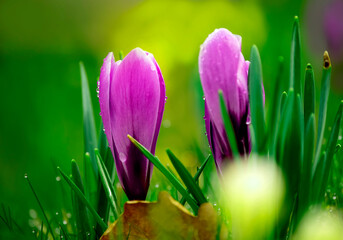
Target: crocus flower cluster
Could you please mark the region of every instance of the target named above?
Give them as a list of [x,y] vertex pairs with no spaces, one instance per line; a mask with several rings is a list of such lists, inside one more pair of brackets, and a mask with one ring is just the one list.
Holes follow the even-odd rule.
[[232,159],[232,153],[223,122],[219,101],[218,90],[222,91],[231,121],[235,132],[238,148],[240,155],[249,154],[251,150],[251,145],[248,125],[250,121],[248,90],[248,76],[249,62],[245,60],[241,52],[241,37],[233,34],[226,29],[217,29],[210,34],[201,47],[199,58],[199,71],[205,97],[205,121],[207,136],[214,158],[216,162],[217,169],[220,174],[224,164],[230,159]]
[[[128,133],[154,154],[164,109],[165,97],[165,86],[161,72],[152,54],[137,48],[129,53],[123,60],[115,62],[112,52],[108,54],[101,69],[99,89],[99,97],[101,113],[106,135],[115,160],[118,176],[123,188],[129,199],[145,199],[149,185],[153,166],[127,138]],[[210,34],[202,46],[199,57],[199,69],[205,97],[205,121],[208,140],[220,175],[224,164],[227,160],[232,159],[232,153],[224,127],[219,103],[218,90],[222,91],[234,129],[239,150],[242,155],[250,153],[251,147],[248,124],[249,124],[248,76],[249,62],[245,61],[241,51],[241,37],[233,34],[226,29],[219,29]]]
[[152,171],[152,165],[144,156],[130,141],[127,136],[129,134],[145,146],[150,152],[154,153],[165,104],[165,84],[159,67],[152,54],[146,52],[139,48],[135,48],[121,61],[115,62],[112,52],[105,59],[101,70],[99,82],[99,98],[101,114],[106,136],[114,158],[119,179],[126,194],[130,200],[144,200],[146,196],[150,182]]

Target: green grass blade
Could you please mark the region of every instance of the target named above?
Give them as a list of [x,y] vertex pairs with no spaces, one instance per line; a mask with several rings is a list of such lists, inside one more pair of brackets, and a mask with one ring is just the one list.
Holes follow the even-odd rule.
[[316,165],[318,161],[320,155],[325,128],[327,109],[327,104],[329,95],[331,76],[331,62],[329,57],[328,52],[325,51],[324,56],[323,71],[322,76],[321,91],[320,100],[319,111],[318,120],[317,141],[316,146],[315,165]]
[[[26,176],[24,176],[28,183],[30,188],[32,191],[42,212],[45,220],[47,223],[48,230],[49,230],[53,239],[54,240],[55,240],[55,236],[54,235],[49,221],[47,217],[44,209],[34,189],[29,179],[27,174],[24,175]],[[47,234],[48,236],[48,233]]]
[[200,204],[207,202],[207,201],[200,188],[196,183],[191,175],[187,170],[180,160],[173,154],[171,150],[167,149],[166,151],[168,156],[172,163],[182,180],[189,191],[197,201]]
[[222,91],[221,90],[217,93],[219,94],[219,99],[222,116],[223,121],[226,132],[233,156],[236,161],[239,157],[239,153],[236,138],[234,130],[225,102]]
[[279,57],[279,65],[274,88],[273,96],[273,100],[271,104],[270,109],[268,113],[268,138],[270,155],[274,155],[277,128],[279,120],[280,104],[281,104],[280,97],[282,93],[281,90],[282,84],[282,78],[284,70],[284,59],[283,57]]
[[98,186],[97,179],[92,167],[91,158],[90,154],[87,151],[84,156],[84,162],[85,182],[85,194],[91,203],[94,208],[97,206],[97,200],[98,202],[97,195],[97,191]]
[[295,95],[298,94],[302,95],[301,71],[301,48],[300,41],[299,24],[299,20],[297,16],[294,19],[291,47],[290,62],[290,88],[294,88]]
[[174,186],[181,194],[181,195],[185,197],[187,201],[195,213],[197,213],[199,207],[194,199],[187,191],[182,185],[178,179],[172,173],[166,169],[157,157],[156,157],[152,154],[142,145],[139,142],[129,135],[128,136],[128,137],[133,144],[139,149],[148,160],[152,162],[157,169],[161,171],[161,172]]
[[320,202],[322,198],[321,197],[321,187],[323,182],[324,176],[325,167],[326,163],[326,152],[324,151],[321,156],[316,167],[313,172],[312,182],[311,193],[312,204],[316,204]]
[[262,68],[260,55],[257,47],[255,45],[251,48],[250,59],[250,65],[248,77],[249,102],[250,106],[251,118],[251,122],[254,130],[256,150],[259,153],[265,154],[266,138],[266,132],[265,119],[263,99],[263,85]]
[[286,181],[288,186],[288,199],[293,199],[294,195],[298,190],[299,186],[300,175],[300,171],[303,157],[303,135],[304,133],[303,120],[302,103],[301,105],[300,95],[294,96],[294,93],[291,89],[282,115],[280,125],[277,146],[277,159],[282,169],[285,174]]
[[280,103],[280,115],[282,115],[286,101],[288,96],[287,92],[284,91],[281,96]]
[[[87,233],[90,232],[90,227],[91,223],[90,222],[86,205],[77,197],[75,197],[75,202],[74,200],[75,205],[73,208],[75,213],[78,235],[80,239],[86,239],[87,237]],[[75,184],[80,190],[84,195],[84,189],[79,169],[77,164],[74,159],[71,162],[72,178]],[[73,193],[76,195],[74,192]]]
[[96,148],[95,153],[96,157],[99,171],[99,173],[103,186],[105,190],[108,201],[109,202],[113,212],[115,218],[117,219],[119,215],[119,211],[120,207],[118,203],[116,194],[111,180],[107,170],[103,162],[100,154],[98,150]]
[[335,151],[339,133],[342,117],[343,101],[341,101],[341,103],[337,112],[335,119],[330,136],[328,140],[328,143],[326,149],[326,163],[325,161],[323,180],[321,189],[321,193],[323,196],[326,188],[332,164],[332,162]]
[[96,162],[95,158],[94,149],[97,148],[97,138],[95,124],[92,104],[88,81],[86,73],[84,66],[82,62],[80,62],[81,81],[82,89],[82,94],[83,114],[84,136],[84,144],[85,152],[89,152],[90,154],[92,166],[94,172],[96,176],[98,175],[98,171]]
[[311,64],[308,64],[306,68],[305,74],[305,78],[304,97],[304,123],[306,123],[307,124],[311,115],[315,113],[315,88],[314,73]]
[[[209,160],[211,157],[211,155],[209,155],[198,169],[196,173],[193,178],[193,179],[196,183],[199,179],[199,178],[201,175],[205,167],[209,161]],[[180,201],[181,204],[184,205],[186,201],[186,200],[183,196],[182,199]],[[188,192],[190,191],[188,190],[187,190]]]
[[93,207],[92,207],[91,203],[87,200],[85,196],[81,191],[69,177],[59,168],[58,169],[62,176],[71,188],[76,194],[79,198],[88,208],[88,209],[93,216],[97,223],[101,226],[103,231],[104,231],[107,229],[107,225],[106,224],[97,213]]
[[102,121],[101,122],[99,138],[99,142],[98,144],[99,148],[99,152],[103,160],[104,159],[105,159],[107,153],[108,143],[106,135],[104,131],[104,129]]
[[[104,220],[106,222],[108,221],[109,213],[109,209],[110,205],[108,201],[107,195],[103,185],[100,178],[99,178],[98,183],[98,202],[97,211],[98,213]],[[107,155],[108,143],[104,129],[102,121],[101,120],[101,124],[99,132],[99,140],[98,144],[99,148],[99,152],[101,157],[104,161],[107,161]],[[113,164],[106,169],[112,173],[113,168]]]
[[312,113],[309,118],[306,126],[304,138],[304,158],[301,170],[301,177],[299,195],[299,212],[301,214],[296,217],[301,218],[303,214],[307,211],[310,202],[310,198],[312,174],[312,168],[314,155],[315,133],[315,120],[314,113]]

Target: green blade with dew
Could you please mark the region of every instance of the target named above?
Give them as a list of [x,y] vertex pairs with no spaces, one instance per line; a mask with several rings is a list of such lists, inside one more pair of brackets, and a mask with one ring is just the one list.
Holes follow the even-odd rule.
[[326,189],[330,172],[332,164],[332,162],[336,147],[336,145],[338,138],[342,117],[343,101],[341,101],[339,108],[335,117],[335,119],[328,142],[326,148],[326,161],[324,167],[324,171],[323,180],[321,186],[320,195],[324,196],[325,189]]
[[142,145],[139,142],[129,135],[128,136],[128,137],[133,144],[138,148],[147,159],[153,163],[156,168],[160,170],[163,175],[168,179],[181,194],[181,195],[185,197],[188,203],[191,207],[195,213],[197,213],[199,207],[194,199],[187,191],[182,185],[178,179],[172,173],[166,169],[157,157],[156,157],[151,153]]
[[[75,195],[74,201],[75,205],[73,207],[75,214],[78,233],[79,238],[82,239],[86,239],[87,237],[87,233],[89,233],[91,229],[90,228],[91,225],[88,214],[87,207],[82,201],[81,199],[76,196]],[[80,190],[84,195],[84,187],[83,185],[79,168],[75,160],[72,160],[71,162],[72,178],[75,184]],[[71,192],[73,193],[76,195],[76,192]]]
[[231,119],[230,118],[225,101],[223,95],[223,93],[220,89],[218,93],[219,95],[219,99],[222,116],[223,121],[225,129],[230,146],[234,159],[236,160],[239,158],[239,154],[238,147],[234,130]]
[[266,132],[265,119],[263,99],[263,85],[262,68],[260,55],[257,47],[254,44],[251,49],[250,58],[250,64],[248,78],[248,82],[249,100],[251,116],[251,121],[253,129],[254,129],[255,141],[256,146],[253,148],[259,153],[264,154],[266,150]]
[[298,94],[302,95],[301,71],[301,47],[300,43],[299,22],[299,18],[295,15],[293,27],[291,46],[290,63],[290,88],[294,88],[295,95]]
[[315,113],[315,86],[314,73],[311,64],[308,64],[305,71],[305,78],[304,97],[304,123],[307,124],[309,119],[311,115]]
[[[203,171],[209,161],[210,158],[211,160],[211,155],[209,155],[198,169],[196,173],[193,178],[194,181],[197,182]],[[186,200],[183,196],[182,199],[180,201],[181,204],[184,205],[186,201]],[[188,192],[190,191],[188,190],[187,190]]]
[[319,108],[317,138],[316,149],[315,160],[315,164],[316,166],[320,155],[325,128],[327,111],[327,106],[329,94],[331,77],[331,62],[327,51],[325,51],[324,54],[323,68],[322,75],[321,89],[320,102]]
[[106,224],[97,213],[95,209],[92,207],[91,203],[87,200],[85,196],[82,192],[68,176],[58,167],[58,169],[62,176],[71,188],[76,194],[79,198],[88,208],[88,209],[93,216],[97,223],[102,227],[102,231],[104,232],[107,228],[107,226]]
[[52,228],[46,214],[44,209],[34,189],[29,179],[27,174],[24,175],[26,176],[24,176],[28,183],[30,188],[32,191],[41,210],[43,214],[44,218],[47,223],[48,231],[46,234],[48,235],[49,233],[49,231],[53,239],[54,240],[55,240],[55,237],[53,233]]
[[[106,167],[111,174],[113,170],[113,166],[114,162],[110,163],[112,161],[108,161],[109,155],[108,151],[111,152],[108,148],[108,143],[103,125],[102,120],[101,123],[99,134],[99,140],[98,144],[99,148],[100,158],[104,160]],[[108,198],[105,190],[103,185],[101,181],[101,177],[99,175],[100,179],[98,182],[98,197],[99,197],[97,209],[99,214],[104,220],[106,223],[108,220],[110,203],[108,202]]]
[[104,164],[100,154],[98,150],[96,149],[95,148],[95,153],[97,161],[99,172],[100,178],[104,188],[109,203],[115,218],[117,219],[119,215],[119,211],[120,207],[118,203],[116,193],[114,189],[113,185],[108,172]]
[[97,178],[98,174],[98,172],[94,151],[94,149],[97,148],[97,139],[95,123],[92,104],[91,97],[89,89],[89,85],[86,73],[84,66],[82,62],[80,62],[81,81],[82,89],[82,93],[83,115],[84,137],[84,146],[85,152],[89,152],[93,170]]
[[185,185],[188,189],[189,191],[197,201],[200,204],[207,202],[207,201],[200,188],[196,183],[191,175],[187,170],[186,168],[179,159],[175,156],[171,150],[167,149],[166,152],[174,167],[178,173]]
[[277,128],[279,120],[280,114],[279,115],[281,102],[280,97],[282,93],[281,88],[282,90],[282,79],[284,71],[284,59],[283,57],[279,57],[278,62],[278,69],[277,76],[276,76],[274,89],[273,96],[273,100],[271,104],[271,107],[268,113],[268,138],[270,155],[274,156],[276,137]]

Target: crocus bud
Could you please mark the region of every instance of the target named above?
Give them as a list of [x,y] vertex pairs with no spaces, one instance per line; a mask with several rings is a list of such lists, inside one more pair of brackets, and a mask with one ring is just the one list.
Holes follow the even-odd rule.
[[146,196],[150,182],[152,171],[152,165],[136,147],[131,142],[127,136],[129,134],[145,146],[148,150],[154,154],[158,135],[161,123],[165,102],[165,84],[159,67],[152,54],[146,52],[139,48],[135,48],[121,61],[115,62],[112,52],[105,58],[101,70],[99,84],[99,100],[102,119],[106,136],[114,158],[119,179],[126,194],[130,200],[144,200]]
[[248,85],[247,80],[248,76],[249,62],[245,60],[241,52],[241,37],[233,34],[226,29],[217,29],[210,34],[201,47],[199,58],[199,72],[205,98],[205,121],[207,136],[216,164],[218,172],[221,174],[222,165],[228,159],[232,159],[232,153],[225,130],[224,126],[219,102],[218,91],[221,90],[223,94],[233,126],[235,132],[238,148],[240,155],[249,154],[251,150],[250,138],[248,124],[250,120],[249,112]]

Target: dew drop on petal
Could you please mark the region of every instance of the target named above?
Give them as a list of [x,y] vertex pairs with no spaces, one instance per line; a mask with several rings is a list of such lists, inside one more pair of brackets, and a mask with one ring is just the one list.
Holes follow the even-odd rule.
[[119,158],[121,162],[125,162],[127,159],[126,155],[122,152],[119,153]]

